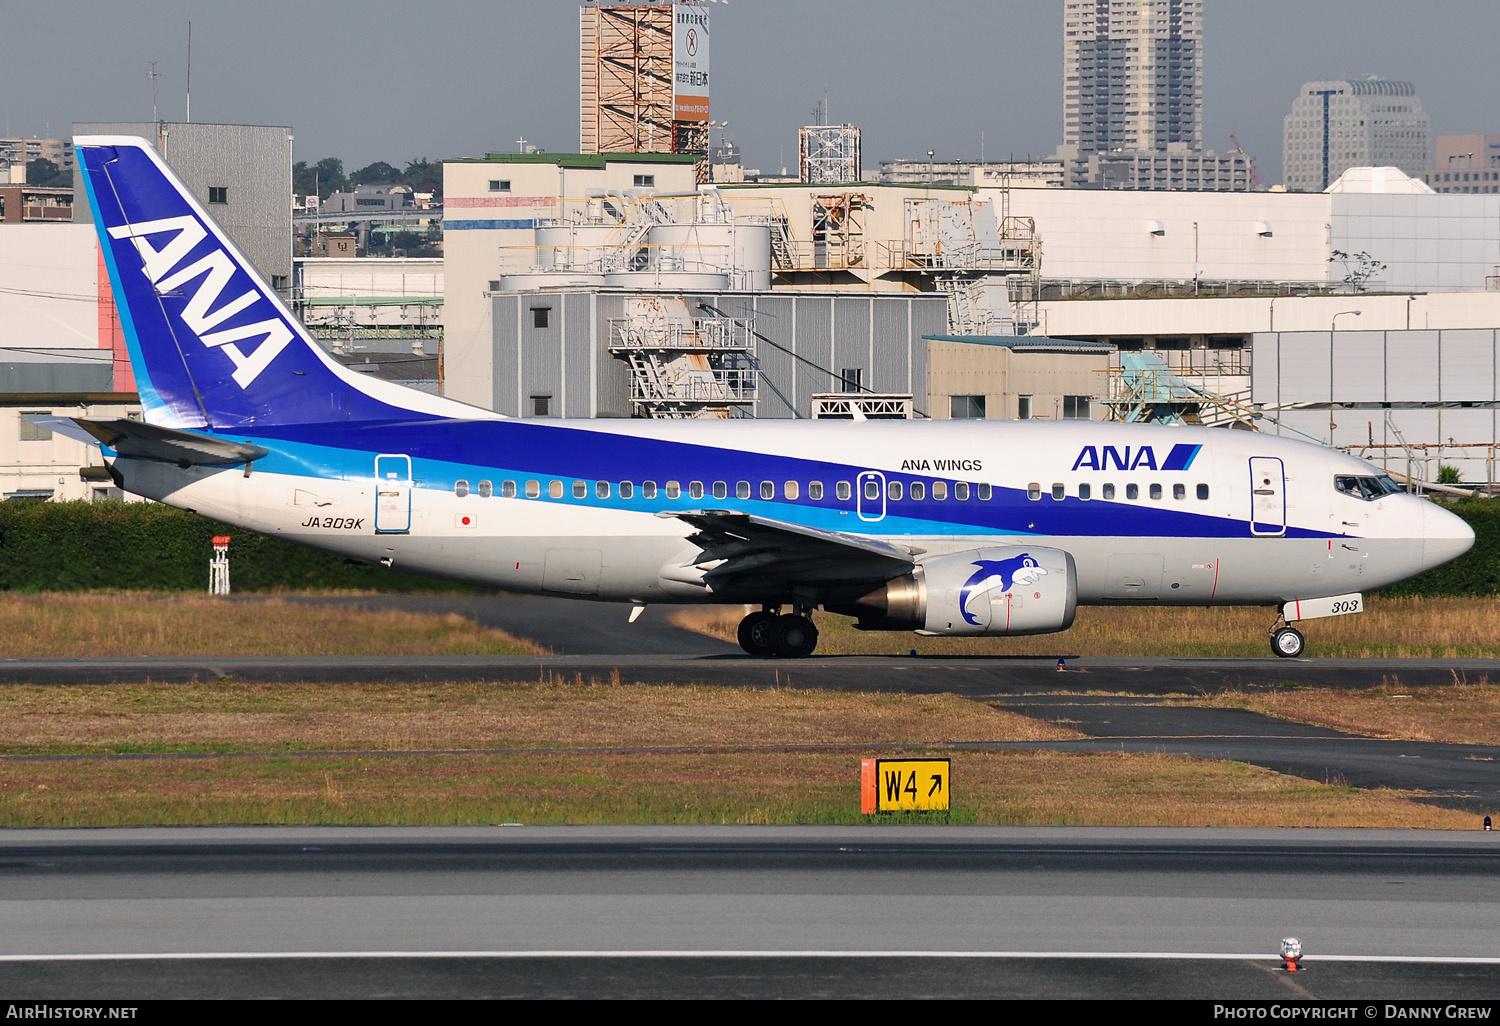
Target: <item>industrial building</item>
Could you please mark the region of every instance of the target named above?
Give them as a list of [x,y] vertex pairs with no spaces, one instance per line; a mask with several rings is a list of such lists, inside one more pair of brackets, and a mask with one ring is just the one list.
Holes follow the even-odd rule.
[[1500,193],[1500,135],[1470,135],[1439,136],[1435,141],[1436,154],[1432,169],[1424,175],[1424,182],[1437,193],[1489,194]]
[[1370,77],[1365,79],[1310,82],[1303,84],[1289,114],[1284,119],[1283,176],[1286,189],[1294,191],[1320,191],[1327,188],[1349,168],[1391,166],[1416,179],[1429,170],[1430,122],[1412,83]]
[[[125,135],[157,140],[158,152],[270,284],[285,298],[292,279],[292,224],[291,203],[292,133],[290,127],[185,123],[143,122],[139,123],[74,123],[74,135]],[[92,225],[92,214],[86,202],[75,205],[75,221]],[[83,185],[75,171],[75,195],[83,196]]]

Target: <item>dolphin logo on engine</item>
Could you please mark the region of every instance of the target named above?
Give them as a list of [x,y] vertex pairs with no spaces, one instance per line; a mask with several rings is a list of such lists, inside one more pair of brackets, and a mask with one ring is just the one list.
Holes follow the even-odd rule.
[[1048,573],[1027,552],[1013,558],[1004,560],[977,560],[972,563],[979,568],[963,585],[960,592],[960,611],[964,620],[973,626],[981,626],[980,621],[971,615],[968,609],[970,600],[975,596],[985,594],[997,587],[1004,592],[1012,588],[1014,584],[1031,584]]

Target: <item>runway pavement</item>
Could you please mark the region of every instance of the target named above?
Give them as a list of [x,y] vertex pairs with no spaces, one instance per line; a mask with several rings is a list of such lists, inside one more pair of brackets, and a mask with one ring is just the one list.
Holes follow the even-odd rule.
[[[1500,996],[1499,835],[1356,831],[1227,831],[982,828],[516,828],[426,829],[196,829],[5,832],[0,841],[0,991],[30,998],[641,996],[674,997],[1174,997],[1277,1000],[1494,999]],[[1288,933],[1303,939],[1308,971],[1293,978],[1275,968],[1277,943]]]

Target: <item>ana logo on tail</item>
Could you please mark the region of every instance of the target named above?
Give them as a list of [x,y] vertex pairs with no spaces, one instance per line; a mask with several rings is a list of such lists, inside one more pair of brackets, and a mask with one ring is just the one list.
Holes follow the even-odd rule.
[[[264,298],[254,288],[215,307],[237,269],[226,252],[217,248],[184,267],[178,267],[208,235],[203,225],[193,216],[179,216],[107,229],[112,239],[130,239],[142,258],[144,272],[160,296],[182,289],[188,299],[180,315],[185,325],[205,346],[219,348],[234,364],[233,380],[241,388],[248,388],[293,338],[292,332],[278,316],[218,331],[212,330]],[[263,340],[248,356],[240,349],[239,342],[257,339]],[[171,232],[171,237],[158,248],[151,237]]]
[[972,563],[979,568],[965,583],[960,592],[960,611],[964,620],[973,626],[982,626],[979,620],[971,615],[968,609],[971,598],[985,594],[998,587],[1002,592],[1010,590],[1015,584],[1031,584],[1048,573],[1028,554],[1024,553],[1016,557],[1004,560],[977,560]]

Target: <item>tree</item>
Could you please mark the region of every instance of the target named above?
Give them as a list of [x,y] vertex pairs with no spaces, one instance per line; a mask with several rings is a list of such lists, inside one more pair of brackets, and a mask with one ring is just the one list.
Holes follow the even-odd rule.
[[441,199],[443,170],[441,163],[431,163],[425,157],[408,163],[403,174],[403,183],[411,187],[416,192],[429,192],[434,194],[435,198]]
[[351,182],[355,184],[388,183],[402,183],[402,172],[391,164],[381,161],[377,161],[352,173],[349,177]]
[[1353,255],[1340,250],[1333,250],[1329,262],[1342,264],[1345,274],[1341,282],[1355,292],[1365,292],[1369,281],[1377,272],[1385,270],[1387,265],[1378,261],[1366,250]]
[[349,184],[349,180],[344,176],[342,160],[334,157],[326,157],[317,162],[314,169],[317,179],[317,187],[320,198],[326,198],[336,192],[345,190]]
[[65,172],[54,162],[46,158],[36,158],[26,163],[26,181],[28,185],[41,188],[70,188],[74,185],[71,175]]

